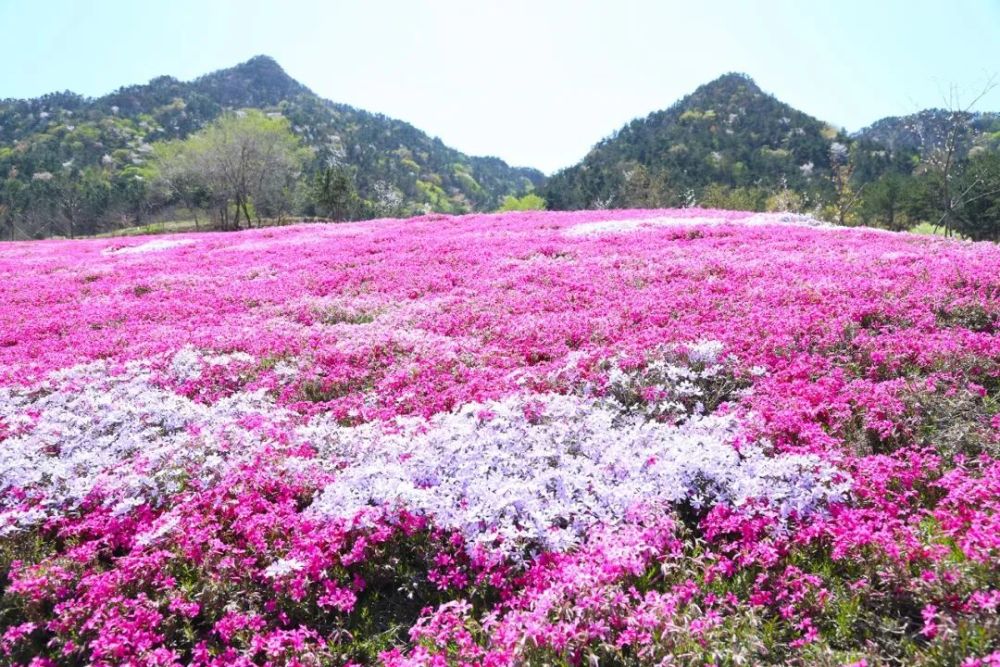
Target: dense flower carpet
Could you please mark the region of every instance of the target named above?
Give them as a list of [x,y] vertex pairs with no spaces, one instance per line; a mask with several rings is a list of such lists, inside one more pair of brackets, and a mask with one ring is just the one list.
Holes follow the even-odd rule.
[[282,227],[231,233],[0,245],[0,665],[390,665],[1000,665],[1000,246],[829,226],[798,216],[688,209],[664,211],[534,212]]

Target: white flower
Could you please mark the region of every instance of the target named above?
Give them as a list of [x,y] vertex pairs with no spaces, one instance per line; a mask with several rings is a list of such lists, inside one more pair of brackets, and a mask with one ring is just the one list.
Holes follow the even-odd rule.
[[693,344],[688,346],[688,360],[694,364],[713,364],[717,363],[724,346],[721,342],[713,340],[707,340],[703,339]]
[[141,546],[145,547],[172,532],[175,527],[179,524],[179,517],[172,515],[158,518],[158,525],[150,530],[136,536],[136,543]]
[[105,254],[113,254],[117,255],[126,254],[138,254],[159,251],[181,246],[193,244],[195,242],[190,239],[177,239],[173,240],[159,239],[140,244],[114,249],[105,250]]
[[[321,515],[347,518],[381,507],[401,507],[432,517],[437,525],[462,532],[470,546],[481,544],[497,549],[518,560],[526,549],[564,550],[574,545],[587,529],[596,524],[620,524],[629,509],[644,503],[727,503],[736,506],[762,500],[778,517],[820,511],[827,502],[841,499],[847,491],[846,480],[816,456],[766,455],[764,446],[732,447],[741,427],[734,416],[694,415],[678,425],[650,422],[637,415],[624,416],[609,403],[576,396],[538,395],[513,397],[501,401],[466,406],[454,413],[437,416],[422,425],[340,427],[323,416],[299,430],[299,436],[315,445],[338,476],[315,500],[310,511]],[[527,406],[542,406],[540,419],[525,418]]]
[[270,578],[279,578],[301,570],[305,567],[305,564],[298,560],[293,558],[283,558],[269,565],[264,571],[264,575]]
[[[206,481],[217,478],[227,467],[255,454],[264,443],[262,435],[238,425],[243,416],[265,414],[277,424],[289,419],[289,414],[276,406],[263,390],[226,397],[209,406],[194,401],[155,384],[148,364],[131,362],[120,373],[112,373],[103,361],[55,372],[37,387],[0,390],[0,416],[13,431],[0,448],[0,526],[27,527],[57,514],[75,511],[85,499],[98,492],[102,501],[118,515],[145,503],[158,505],[168,496],[177,492],[191,475]],[[171,370],[183,378],[195,377],[206,365],[250,358],[243,354],[206,356],[186,348],[174,356]],[[23,491],[32,502],[31,509],[23,509],[10,490]]]

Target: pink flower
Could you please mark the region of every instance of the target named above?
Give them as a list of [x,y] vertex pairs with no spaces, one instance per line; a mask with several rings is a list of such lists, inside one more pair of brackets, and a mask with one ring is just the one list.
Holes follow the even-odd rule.
[[920,633],[929,639],[933,639],[938,633],[938,626],[936,622],[938,611],[936,606],[929,604],[922,609],[921,613],[924,623]]

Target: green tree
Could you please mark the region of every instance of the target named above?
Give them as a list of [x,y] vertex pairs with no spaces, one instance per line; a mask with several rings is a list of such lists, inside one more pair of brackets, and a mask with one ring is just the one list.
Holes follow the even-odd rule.
[[13,240],[18,230],[19,223],[22,219],[28,202],[28,186],[16,177],[16,173],[11,173],[0,186],[0,222],[3,226],[3,236]]
[[868,185],[863,194],[861,205],[861,213],[866,220],[891,231],[901,231],[910,227],[909,220],[903,211],[907,177],[895,172],[887,172],[873,182]]
[[75,170],[64,170],[54,182],[57,201],[57,211],[65,222],[66,235],[70,238],[75,238],[82,213],[84,197],[79,173]]
[[624,182],[619,192],[617,204],[623,207],[650,208],[657,208],[669,206],[677,199],[668,184],[666,173],[662,171],[652,172],[644,165],[636,163],[631,163],[623,170]]
[[177,140],[173,141],[158,142],[153,145],[154,154],[152,178],[154,186],[167,201],[174,200],[179,202],[193,215],[196,231],[199,227],[198,210],[211,205],[212,201],[210,182],[195,161],[199,154],[193,148],[195,142]]
[[97,232],[111,210],[113,199],[113,192],[107,172],[95,167],[88,167],[82,171],[80,177],[82,225],[81,234],[93,234]]
[[222,229],[239,229],[243,220],[251,227],[261,214],[276,216],[289,211],[292,187],[299,176],[308,153],[292,132],[287,119],[271,117],[254,109],[223,115],[205,128],[172,147],[154,151],[155,173],[177,191],[200,191],[213,204]]
[[970,190],[961,186],[968,185],[962,177],[964,166],[962,155],[966,154],[973,134],[972,121],[972,110],[978,102],[990,92],[997,84],[994,76],[986,84],[981,92],[967,106],[959,104],[956,91],[952,88],[949,101],[949,113],[946,131],[940,141],[930,147],[929,155],[922,166],[929,178],[929,193],[935,201],[939,215],[934,225],[943,225],[946,235],[951,235],[967,216],[964,210],[967,203]]
[[61,230],[57,227],[59,194],[58,182],[51,172],[45,171],[34,172],[26,190],[25,211],[25,219],[27,228],[31,231],[32,235],[38,238],[60,234]]
[[698,200],[698,205],[707,208],[731,210],[756,211],[764,210],[767,202],[767,192],[761,188],[745,187],[732,188],[718,184],[712,184],[703,189]]
[[853,177],[854,171],[854,164],[849,146],[840,142],[833,142],[830,147],[830,166],[831,173],[830,182],[833,191],[831,199],[823,210],[823,217],[843,226],[856,224],[856,209],[865,185],[855,186]]
[[115,174],[112,183],[112,195],[117,206],[123,226],[136,225],[141,224],[147,214],[151,201],[149,195],[149,170],[133,166],[129,166]]
[[780,212],[801,213],[804,209],[804,201],[802,195],[796,191],[786,187],[778,190],[767,197],[764,209],[771,212]]
[[956,189],[961,195],[963,204],[955,216],[954,227],[956,231],[974,240],[1000,241],[1000,153],[993,151],[985,151],[973,156],[969,161],[957,183]]
[[333,220],[342,221],[355,219],[361,211],[362,201],[358,194],[353,170],[346,167],[327,167],[316,174],[311,192],[311,196],[317,211]]

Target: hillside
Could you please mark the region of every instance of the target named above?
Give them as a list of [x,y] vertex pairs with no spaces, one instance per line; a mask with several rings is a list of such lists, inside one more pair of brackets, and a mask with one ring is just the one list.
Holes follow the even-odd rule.
[[785,185],[799,189],[808,189],[830,172],[830,145],[839,135],[835,129],[763,92],[748,75],[728,74],[702,86],[667,109],[633,121],[596,145],[579,164],[555,174],[544,189],[551,208],[570,209],[682,203],[687,194],[713,184],[729,187],[776,187]]
[[254,109],[288,118],[295,133],[314,151],[308,171],[313,172],[328,165],[351,168],[361,197],[391,203],[394,209],[386,213],[403,214],[429,210],[455,212],[494,209],[505,195],[525,193],[541,183],[543,174],[533,169],[511,167],[497,158],[467,156],[405,122],[324,99],[287,75],[273,59],[261,55],[239,65],[186,82],[164,75],[145,84],[125,87],[95,100],[69,92],[51,94],[36,99],[0,101],[0,172],[8,181],[4,190],[10,207],[61,174],[97,166],[119,195],[134,187],[154,142],[185,137],[201,128],[227,110]]

